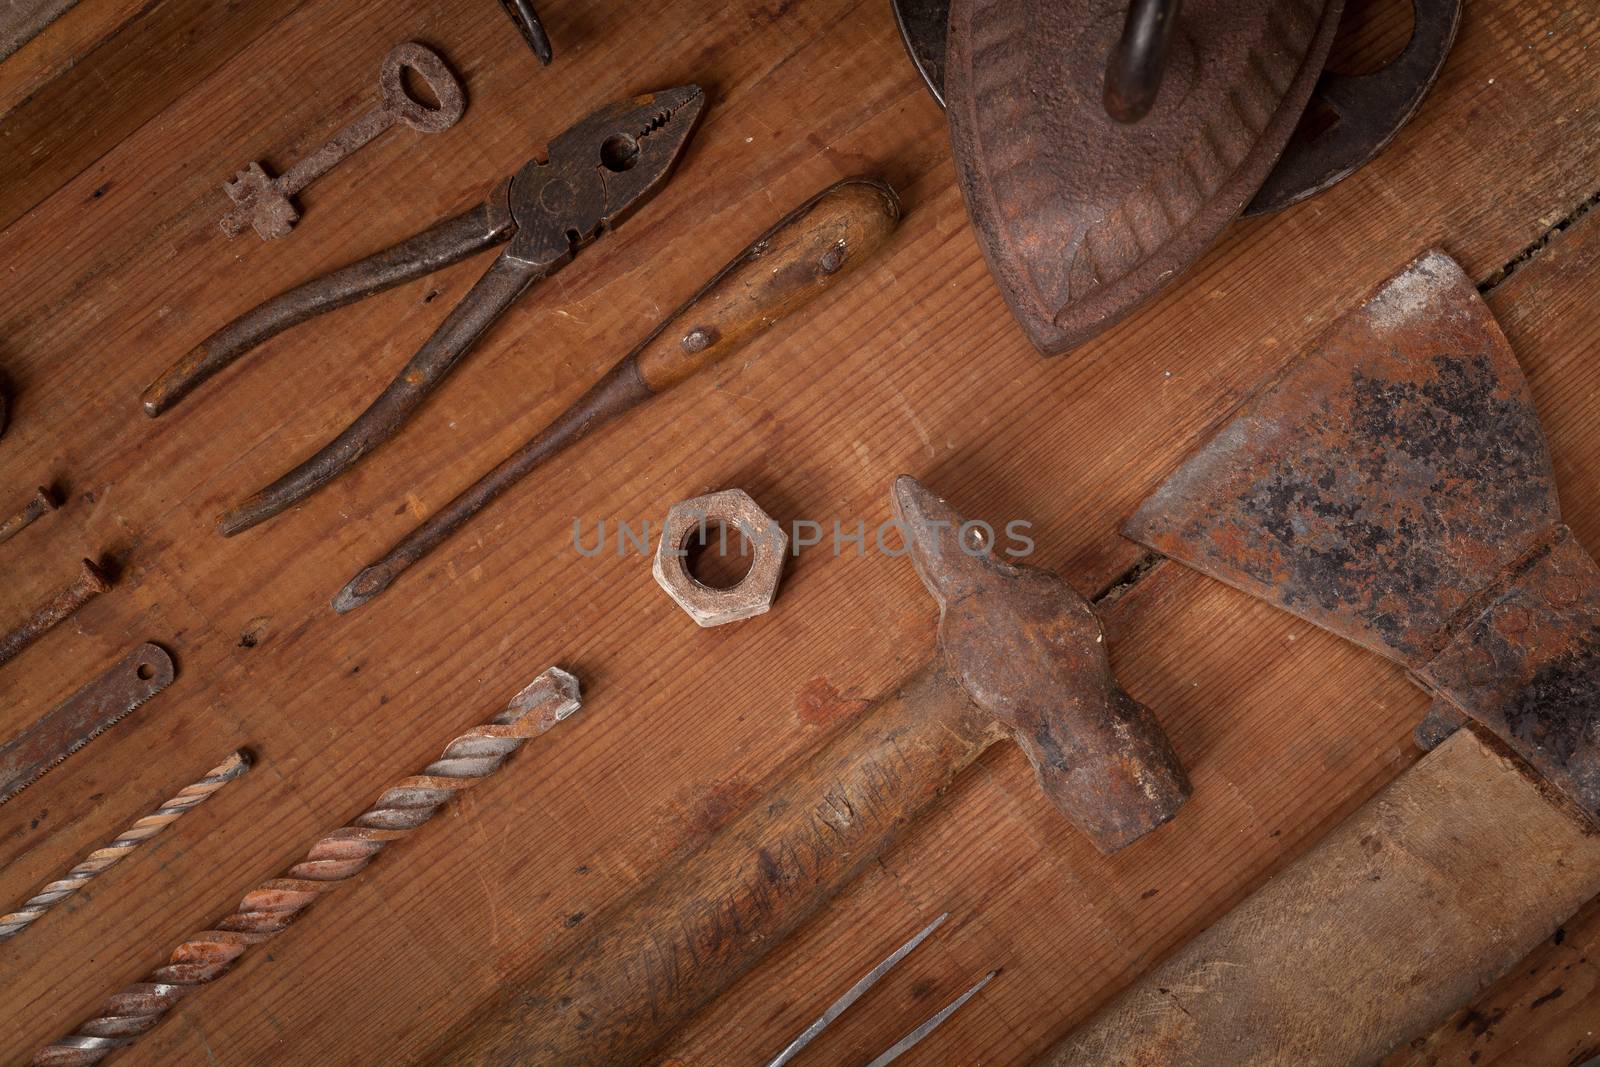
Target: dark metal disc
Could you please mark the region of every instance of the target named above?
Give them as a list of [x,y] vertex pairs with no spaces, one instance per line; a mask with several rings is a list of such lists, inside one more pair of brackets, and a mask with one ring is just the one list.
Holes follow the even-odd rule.
[[1304,121],[1270,175],[1243,214],[1249,216],[1273,212],[1326,190],[1377,156],[1415,113],[1440,72],[1456,36],[1462,9],[1462,0],[1413,0],[1413,33],[1402,53],[1380,70],[1356,77],[1325,70],[1315,90],[1307,115],[1330,114],[1337,120],[1322,130]]
[[[1461,17],[1462,0],[1413,0],[1414,26],[1411,39],[1399,56],[1377,72],[1353,77],[1326,70],[1317,84],[1309,114],[1333,113],[1337,120],[1319,131],[1305,125],[1294,135],[1275,167],[1242,215],[1248,217],[1270,213],[1326,190],[1376,157],[1411,118],[1438,76],[1454,40]],[[950,0],[891,0],[906,50],[935,100],[942,108]]]

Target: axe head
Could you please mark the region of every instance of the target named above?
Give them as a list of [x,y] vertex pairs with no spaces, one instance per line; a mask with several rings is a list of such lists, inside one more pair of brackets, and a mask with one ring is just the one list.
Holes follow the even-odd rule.
[[1249,402],[1144,504],[1127,526],[1129,536],[1173,558],[1350,639],[1408,668],[1421,685],[1494,731],[1593,817],[1600,813],[1600,571],[1561,522],[1551,463],[1526,382],[1503,335],[1468,277],[1441,251],[1420,257],[1362,305],[1340,318],[1315,347]]

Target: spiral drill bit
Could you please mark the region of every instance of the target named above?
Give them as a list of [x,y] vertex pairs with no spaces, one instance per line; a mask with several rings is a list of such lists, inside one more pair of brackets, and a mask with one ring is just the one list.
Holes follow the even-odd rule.
[[249,771],[253,762],[248,753],[242,750],[234,753],[204,776],[161,805],[156,811],[138,820],[108,845],[94,851],[58,881],[51,882],[14,912],[0,916],[0,941],[8,940],[30,925],[52,907],[81,888],[92,879],[118,863],[140,845],[157,835],[186,812],[197,806],[226,784]]
[[490,721],[457,737],[420,775],[405,778],[383,794],[368,811],[314,843],[304,860],[245,895],[237,911],[173,949],[167,964],[154,970],[145,982],[132,984],[107,1000],[100,1015],[35,1054],[34,1066],[93,1064],[153,1029],[183,997],[224,975],[250,946],[264,942],[286,928],[317,896],[356,876],[388,843],[403,838],[428,821],[453,795],[486,779],[526,740],[543,733],[579,709],[579,685],[571,674],[551,666]]

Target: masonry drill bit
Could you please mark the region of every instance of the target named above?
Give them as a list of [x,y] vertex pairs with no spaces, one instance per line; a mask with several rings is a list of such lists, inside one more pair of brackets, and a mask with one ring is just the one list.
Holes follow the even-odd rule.
[[252,766],[251,756],[241,749],[163,804],[154,812],[138,820],[109,844],[92,852],[62,878],[48,884],[14,912],[0,916],[0,941],[8,940],[30,925],[52,907],[81,888],[92,879],[115,865],[142,844],[160,833],[183,814],[197,806],[229,782],[245,774]]
[[403,838],[428,821],[455,794],[484,780],[527,740],[543,733],[578,710],[580,703],[578,679],[553,666],[513,698],[502,713],[452,740],[439,760],[384,792],[369,810],[316,842],[302,861],[245,895],[237,911],[173,949],[167,964],[154,970],[145,982],[130,985],[109,999],[99,1015],[35,1054],[34,1067],[93,1064],[153,1029],[184,996],[221,977],[250,946],[266,941],[284,929],[321,894],[358,875],[388,843]]

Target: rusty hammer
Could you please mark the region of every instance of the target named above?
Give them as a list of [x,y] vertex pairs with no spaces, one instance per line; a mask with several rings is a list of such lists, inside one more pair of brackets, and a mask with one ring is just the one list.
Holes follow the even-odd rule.
[[1155,717],[1119,687],[1111,673],[1103,632],[1093,609],[1056,574],[997,560],[987,536],[910,476],[893,484],[892,500],[916,571],[940,606],[939,654],[897,691],[888,695],[686,860],[663,873],[599,924],[591,939],[532,978],[516,979],[496,1004],[434,1049],[429,1062],[496,1064],[633,1064],[659,1048],[672,1031],[744,974],[870,863],[992,743],[1011,735],[1031,760],[1045,795],[1105,853],[1120,849],[1171,818],[1189,794],[1189,783]]

